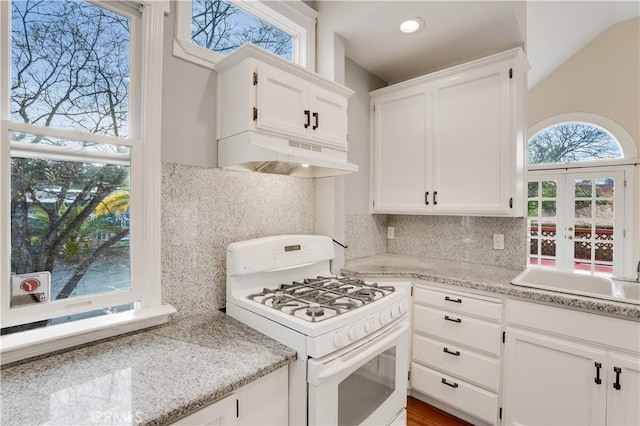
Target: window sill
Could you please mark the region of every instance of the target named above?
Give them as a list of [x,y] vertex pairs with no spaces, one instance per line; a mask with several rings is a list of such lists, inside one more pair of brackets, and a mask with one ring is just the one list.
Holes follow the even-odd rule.
[[139,330],[168,322],[170,316],[177,311],[171,305],[163,305],[157,307],[141,309],[103,316],[21,332],[0,337],[0,364],[7,364],[51,352]]

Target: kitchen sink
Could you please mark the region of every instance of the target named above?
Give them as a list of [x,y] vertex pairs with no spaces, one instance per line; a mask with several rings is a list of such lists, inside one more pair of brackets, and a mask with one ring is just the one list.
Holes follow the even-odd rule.
[[590,275],[533,268],[525,270],[512,280],[511,285],[528,287],[571,294],[579,295],[610,300],[615,301],[640,305],[640,283],[630,280],[623,279],[602,277]]

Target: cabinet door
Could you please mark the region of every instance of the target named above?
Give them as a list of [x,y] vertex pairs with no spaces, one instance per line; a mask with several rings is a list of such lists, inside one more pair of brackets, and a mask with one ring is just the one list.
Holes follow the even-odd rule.
[[238,412],[237,425],[245,426],[262,425],[286,425],[289,423],[288,418],[288,367],[284,366],[278,370],[263,377],[241,388],[237,392],[238,406]]
[[435,82],[433,89],[434,120],[430,136],[433,149],[431,190],[437,193],[434,208],[437,212],[465,213],[497,213],[508,214],[510,193],[510,164],[512,160],[510,154],[509,136],[510,132],[509,71],[506,65],[498,64],[466,72]]
[[[548,425],[601,425],[605,423],[606,405],[606,381],[604,367],[606,356],[605,352],[540,335],[507,329],[504,399],[504,424],[513,425],[529,424]],[[599,363],[603,366],[600,370],[601,385],[595,382],[596,371],[595,363]]]
[[231,395],[195,412],[173,423],[174,426],[188,426],[192,425],[213,426],[237,425],[236,412],[236,399],[235,395]]
[[[640,425],[640,359],[637,357],[632,357],[616,354],[610,354],[607,368],[607,372],[609,379],[607,385],[607,425]],[[620,369],[619,374],[613,369]]]
[[347,110],[348,102],[346,98],[316,87],[312,86],[310,90],[310,108],[312,116],[311,119],[311,137],[319,142],[323,142],[339,149],[347,150],[347,134],[348,128],[347,117]]
[[418,91],[414,90],[396,94],[376,100],[374,106],[374,134],[373,195],[373,212],[424,212],[428,207],[425,203],[426,170],[425,163],[428,152],[426,144],[427,106],[425,90]]
[[256,124],[259,129],[291,136],[307,137],[307,130],[311,124],[311,112],[308,106],[308,83],[301,79],[267,65],[260,65],[257,69],[258,76],[257,89],[257,106],[258,110]]

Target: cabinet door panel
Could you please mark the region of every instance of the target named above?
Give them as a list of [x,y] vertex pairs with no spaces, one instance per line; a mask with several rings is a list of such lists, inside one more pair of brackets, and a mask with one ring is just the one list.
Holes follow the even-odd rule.
[[374,211],[402,212],[425,211],[426,160],[427,150],[425,142],[426,128],[426,93],[416,91],[391,98],[381,99],[375,103],[374,140]]
[[237,424],[236,413],[236,399],[235,395],[230,395],[203,408],[173,423],[173,426],[189,426],[193,425],[212,426],[229,426]]
[[[608,379],[607,388],[607,424],[612,425],[640,425],[640,359],[616,354],[610,354],[607,369]],[[613,368],[620,368],[618,384],[620,385],[618,390],[613,386],[616,382],[616,373]]]
[[312,113],[311,121],[313,138],[331,145],[337,148],[347,150],[347,99],[318,88],[312,88],[310,91],[310,106]]
[[595,362],[601,363],[605,368],[606,354],[601,351],[540,335],[507,329],[504,401],[505,416],[503,424],[576,425],[601,425],[605,423],[606,407],[606,382],[601,369],[602,384],[595,384],[596,369]]
[[509,146],[507,142],[509,131],[509,87],[508,70],[503,63],[460,74],[455,78],[450,78],[436,83],[433,91],[434,118],[432,138],[433,150],[433,180],[432,189],[438,193],[436,210],[451,212],[509,212]]
[[[257,101],[258,109],[257,125],[259,129],[296,136],[305,137],[308,129],[304,126],[307,121],[305,110],[309,110],[308,101],[308,84],[303,80],[266,65],[258,67]],[[311,124],[311,111],[309,111],[309,124]]]

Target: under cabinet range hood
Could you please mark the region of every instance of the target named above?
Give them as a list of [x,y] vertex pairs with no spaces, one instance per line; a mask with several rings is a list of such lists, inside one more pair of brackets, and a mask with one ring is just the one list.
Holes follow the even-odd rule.
[[218,141],[218,167],[229,169],[305,177],[328,177],[357,172],[358,166],[347,161],[347,152],[333,149],[317,144],[286,139],[252,131],[246,131]]

